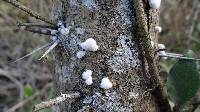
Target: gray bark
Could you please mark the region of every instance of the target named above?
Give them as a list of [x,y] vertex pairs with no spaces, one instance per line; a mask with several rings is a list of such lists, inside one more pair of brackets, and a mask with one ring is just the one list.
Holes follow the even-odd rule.
[[[66,27],[70,27],[70,34],[65,39],[60,46],[56,48],[54,52],[55,64],[55,69],[54,82],[57,95],[61,93],[70,93],[81,92],[81,98],[65,101],[59,105],[57,111],[64,112],[83,112],[87,111],[108,112],[130,112],[134,111],[139,112],[158,112],[161,110],[157,101],[155,95],[151,94],[148,81],[145,76],[145,60],[141,57],[141,53],[135,32],[136,28],[136,20],[134,16],[134,12],[132,0],[54,0],[54,5],[52,13],[52,19],[65,22]],[[76,53],[81,49],[79,44],[88,38],[94,38],[99,46],[99,50],[95,52],[87,52],[85,58],[79,59],[76,57]],[[82,73],[88,69],[93,71],[93,83],[91,86],[87,86],[81,76]],[[101,78],[108,77],[113,84],[112,88],[107,90],[101,89],[100,86]],[[150,35],[155,38],[155,32],[152,29]],[[157,22],[158,22],[158,18],[154,18]]]

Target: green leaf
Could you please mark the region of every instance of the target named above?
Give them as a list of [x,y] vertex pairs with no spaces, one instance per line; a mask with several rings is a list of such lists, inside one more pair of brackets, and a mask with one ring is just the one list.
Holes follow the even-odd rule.
[[178,105],[184,105],[188,101],[195,95],[199,88],[200,84],[199,73],[197,68],[197,64],[196,61],[192,60],[179,60],[172,68],[170,71],[170,74],[167,81],[167,88],[168,94],[173,102]]
[[24,95],[25,97],[29,97],[33,95],[33,90],[31,85],[30,84],[26,84],[24,88]]

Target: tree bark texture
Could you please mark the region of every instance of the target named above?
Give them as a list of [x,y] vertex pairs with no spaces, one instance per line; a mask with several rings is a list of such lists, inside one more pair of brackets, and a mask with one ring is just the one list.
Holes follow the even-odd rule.
[[[66,27],[70,28],[70,32],[68,36],[64,37],[64,41],[54,50],[55,66],[54,82],[57,95],[61,93],[72,93],[79,92],[81,93],[81,97],[77,99],[72,99],[59,104],[57,111],[62,112],[87,112],[91,111],[98,112],[151,112],[168,111],[163,109],[162,105],[159,101],[159,97],[151,93],[151,91],[154,87],[150,80],[152,75],[146,75],[148,69],[145,57],[142,55],[143,53],[141,46],[146,46],[141,44],[138,38],[140,38],[137,32],[137,19],[135,16],[137,10],[134,9],[134,0],[53,0],[54,4],[51,16],[55,20],[65,22]],[[156,41],[156,35],[154,28],[158,23],[158,10],[149,10],[147,1],[144,0],[144,10],[148,12],[143,15],[147,18],[149,34],[152,40]],[[81,59],[76,58],[76,54],[81,48],[79,44],[89,38],[94,38],[99,46],[99,50],[95,52],[87,52],[85,57]],[[93,84],[90,86],[86,85],[84,80],[82,79],[81,74],[88,69],[93,71]],[[114,85],[111,89],[105,90],[100,88],[101,78],[108,77]]]

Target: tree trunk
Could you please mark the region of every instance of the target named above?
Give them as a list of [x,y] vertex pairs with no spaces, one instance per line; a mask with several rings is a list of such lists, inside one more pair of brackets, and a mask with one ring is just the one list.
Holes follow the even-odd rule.
[[[165,97],[162,92],[162,86],[158,81],[152,82],[151,79],[158,78],[158,74],[152,73],[155,75],[153,76],[147,74],[151,74],[147,63],[148,59],[142,54],[145,52],[142,48],[142,43],[139,38],[143,38],[138,34],[137,23],[139,21],[136,17],[137,11],[134,7],[136,0],[62,0],[54,0],[54,5],[52,13],[52,18],[57,21],[61,21],[65,23],[66,27],[70,27],[70,33],[68,37],[65,37],[65,41],[58,47],[54,50],[55,66],[54,82],[57,95],[61,93],[73,93],[77,92],[81,93],[81,97],[77,99],[73,99],[59,104],[57,111],[60,112],[80,112],[84,111],[111,112],[166,112],[170,111],[169,105]],[[158,24],[158,11],[154,10],[150,10],[147,2],[143,2],[145,15],[147,19],[149,35],[155,41],[156,34],[152,27]],[[99,50],[95,52],[87,52],[85,57],[81,59],[76,58],[76,53],[81,49],[79,44],[89,38],[94,38],[99,46]],[[89,86],[85,84],[85,82],[80,75],[87,69],[93,70],[93,84]],[[106,90],[100,88],[101,78],[108,77],[114,86],[110,89]],[[154,56],[154,62],[157,58]]]

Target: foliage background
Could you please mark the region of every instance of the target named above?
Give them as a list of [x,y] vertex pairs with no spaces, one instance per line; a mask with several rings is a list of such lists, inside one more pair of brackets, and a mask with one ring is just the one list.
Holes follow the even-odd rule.
[[[35,49],[51,41],[50,40],[49,37],[24,31],[19,31],[16,26],[17,22],[27,22],[42,23],[42,22],[31,17],[26,14],[18,9],[0,0],[0,112],[3,112],[8,109],[12,109],[16,107],[16,112],[28,112],[32,110],[33,105],[46,99],[53,98],[54,94],[53,87],[51,83],[52,74],[52,57],[50,53],[46,58],[42,60],[38,60],[44,51],[44,50],[36,53],[27,58],[15,63],[10,63],[13,61],[25,55]],[[159,34],[159,43],[165,44],[168,52],[184,53],[189,49],[193,50],[197,55],[200,59],[200,0],[162,0],[162,4],[160,16],[160,24],[163,28],[163,32]],[[48,18],[50,13],[52,4],[52,0],[17,0],[33,10],[42,14],[44,16]],[[161,63],[161,74],[165,79],[167,73],[174,62],[173,60],[168,60]],[[49,111],[51,111],[47,109],[42,112]],[[200,100],[200,97],[195,97]]]

